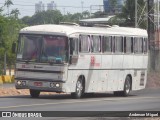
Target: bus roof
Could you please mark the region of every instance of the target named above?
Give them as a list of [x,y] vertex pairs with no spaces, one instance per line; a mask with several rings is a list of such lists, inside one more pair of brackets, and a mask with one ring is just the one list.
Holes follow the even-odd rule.
[[86,34],[102,34],[106,35],[105,34],[113,35],[130,36],[140,36],[147,37],[148,35],[147,36],[147,31],[143,29],[138,28],[122,27],[117,26],[107,27],[91,27],[75,26],[60,25],[48,24],[46,25],[38,25],[34,26],[26,27],[22,29],[21,29],[20,33],[37,34],[54,34],[67,36],[71,35],[75,33]]

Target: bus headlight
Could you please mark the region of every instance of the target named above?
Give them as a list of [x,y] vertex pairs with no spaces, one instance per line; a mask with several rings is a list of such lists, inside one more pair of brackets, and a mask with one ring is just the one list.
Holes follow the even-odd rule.
[[60,87],[60,83],[52,83],[51,81],[50,86],[52,88],[59,88]]
[[22,82],[21,81],[17,81],[17,84],[20,85],[21,85]]
[[56,83],[56,87],[60,87],[60,84],[58,83]]

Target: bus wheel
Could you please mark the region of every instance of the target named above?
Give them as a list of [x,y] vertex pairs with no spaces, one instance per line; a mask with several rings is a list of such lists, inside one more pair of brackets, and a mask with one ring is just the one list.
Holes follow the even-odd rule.
[[122,96],[128,96],[131,90],[131,78],[128,76],[127,75],[124,86],[124,90],[122,92]]
[[79,79],[76,84],[76,89],[74,93],[71,93],[72,98],[78,99],[82,97],[84,88],[83,83],[81,79]]
[[131,90],[131,80],[129,76],[127,76],[125,80],[124,89],[123,91],[115,91],[114,94],[116,96],[126,96],[124,97],[128,96]]
[[40,94],[40,91],[30,89],[30,94],[32,98],[38,98]]

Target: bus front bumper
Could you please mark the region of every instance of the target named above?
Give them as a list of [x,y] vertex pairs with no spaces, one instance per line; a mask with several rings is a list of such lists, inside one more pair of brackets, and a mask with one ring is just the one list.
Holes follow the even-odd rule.
[[64,92],[62,88],[63,86],[63,82],[61,81],[55,81],[57,82],[53,81],[37,81],[23,80],[15,80],[15,85],[16,89],[32,89],[47,92]]

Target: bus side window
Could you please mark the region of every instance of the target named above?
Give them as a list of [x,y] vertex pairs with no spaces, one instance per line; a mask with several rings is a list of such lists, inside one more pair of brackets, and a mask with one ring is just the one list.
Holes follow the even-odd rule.
[[79,40],[79,51],[83,53],[86,53],[90,51],[90,48],[91,44],[90,37],[89,35],[80,35]]
[[124,52],[124,37],[121,37],[121,38],[122,43],[121,41],[122,50],[120,51]]
[[139,53],[143,53],[143,38],[140,38],[139,41]]
[[122,51],[123,53],[123,37],[117,36],[115,38],[115,52],[121,53]]
[[138,53],[138,43],[139,39],[136,37],[135,36],[134,45],[134,53]]
[[111,40],[111,36],[104,36],[103,39],[102,44],[103,52],[111,52],[112,51],[111,47],[112,49],[111,45],[112,47]]
[[95,53],[100,52],[101,48],[100,50],[100,36],[94,36],[94,34],[91,38],[91,44],[92,48],[91,46],[92,52],[97,52]]
[[123,48],[123,52],[126,53],[126,37],[124,37],[124,43]]
[[70,54],[73,55],[78,55],[78,39],[76,38],[71,38],[70,41]]
[[131,53],[132,52],[131,47],[132,46],[131,42],[132,44],[131,37],[126,37],[126,42],[125,40],[126,44],[126,53]]
[[134,38],[132,36],[131,41],[131,53],[135,52],[134,51]]
[[113,36],[111,37],[111,41],[112,47],[111,47],[113,54],[115,51],[115,36]]
[[143,38],[136,38],[134,42],[134,52],[137,53],[142,53],[143,51],[143,43],[142,45],[143,41]]
[[147,43],[148,39],[146,38],[144,38],[143,43],[143,51],[145,55],[147,52],[148,46],[147,48],[148,44]]
[[78,60],[78,39],[76,38],[70,38],[70,64],[76,64]]

